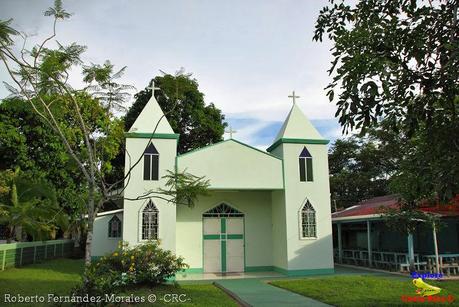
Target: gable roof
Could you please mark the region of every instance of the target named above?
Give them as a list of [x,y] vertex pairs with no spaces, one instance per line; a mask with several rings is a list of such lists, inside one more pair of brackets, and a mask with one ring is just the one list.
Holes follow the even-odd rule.
[[[161,108],[153,95],[152,96],[136,119],[134,123],[130,128],[129,132],[142,133],[151,133],[155,130],[155,134],[173,134],[174,132],[167,120]],[[157,126],[156,131],[155,129],[156,125]]]
[[283,138],[298,139],[324,139],[303,113],[297,104],[293,104],[293,105],[290,111],[279,132],[273,142],[274,143],[279,140]]

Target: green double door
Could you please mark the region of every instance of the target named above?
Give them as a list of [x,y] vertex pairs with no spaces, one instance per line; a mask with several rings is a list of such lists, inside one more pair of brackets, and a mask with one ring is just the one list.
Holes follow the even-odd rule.
[[203,217],[203,242],[204,272],[222,273],[225,272],[244,272],[244,217]]

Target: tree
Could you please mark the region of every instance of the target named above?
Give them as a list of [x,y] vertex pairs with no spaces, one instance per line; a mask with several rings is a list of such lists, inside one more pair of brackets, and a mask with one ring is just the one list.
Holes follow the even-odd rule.
[[[30,50],[23,48],[18,50],[14,43],[13,36],[19,33],[9,26],[12,21],[0,21],[0,59],[16,86],[7,85],[12,94],[20,97],[28,102],[34,111],[46,124],[46,128],[56,135],[79,170],[82,175],[87,193],[86,198],[87,232],[85,262],[88,266],[91,260],[91,250],[94,219],[101,205],[108,200],[122,197],[123,182],[129,182],[132,168],[139,164],[143,157],[133,157],[124,177],[117,182],[109,183],[105,182],[105,174],[110,171],[110,161],[116,154],[123,135],[123,130],[119,120],[113,116],[113,110],[110,110],[97,99],[90,96],[84,89],[78,90],[73,88],[68,82],[69,77],[75,67],[82,64],[81,56],[86,48],[75,43],[65,46],[58,43],[56,48],[48,48],[48,43],[53,40],[56,35],[56,22],[71,16],[65,11],[60,1],[56,0],[54,6],[46,11],[44,15],[53,17],[54,22],[53,33],[43,41],[35,46]],[[198,178],[185,173],[179,175],[189,178],[195,185],[189,186],[186,181],[170,180],[170,194],[163,197],[172,203],[179,204],[177,200],[183,200],[183,204],[191,206],[199,194],[207,188],[208,184],[203,178]],[[72,115],[61,120],[55,109],[64,109]],[[106,74],[106,80],[101,79],[97,80],[100,84],[114,79],[113,70]],[[161,197],[161,191],[148,191],[149,197]],[[94,100],[99,103],[96,107],[106,111],[101,114],[92,109]],[[98,127],[91,126],[93,122],[97,123]],[[75,139],[82,139],[78,142],[73,142]],[[110,91],[112,87],[105,89]],[[175,195],[180,195],[179,199]]]
[[330,149],[329,155],[330,185],[333,204],[335,208],[345,208],[354,205],[363,200],[378,196],[388,195],[389,191],[389,173],[392,171],[386,167],[387,154],[373,141],[368,139],[360,139],[355,137],[345,139],[337,140]]
[[[387,121],[394,132],[402,131],[409,137],[422,138],[430,144],[422,150],[429,158],[427,171],[415,173],[418,179],[424,182],[433,180],[432,184],[419,186],[424,190],[418,193],[446,202],[459,192],[458,176],[459,132],[458,110],[459,106],[459,35],[457,19],[459,1],[455,0],[439,1],[375,0],[368,1],[360,0],[355,6],[348,5],[341,1],[332,1],[321,10],[315,26],[314,40],[321,42],[325,34],[333,42],[332,53],[333,58],[329,72],[334,77],[326,89],[330,101],[335,101],[338,108],[336,114],[345,132],[356,128],[363,133],[382,119]],[[441,163],[431,163],[437,158],[441,159]]]
[[[191,78],[191,74],[184,74],[182,70],[173,75],[169,74],[155,77],[152,81],[159,89],[155,93],[157,101],[161,107],[166,113],[166,117],[172,128],[175,132],[180,134],[178,146],[178,152],[182,153],[211,144],[221,141],[226,126],[225,117],[217,107],[212,103],[206,105],[204,101],[204,94],[198,90],[198,83],[196,79]],[[136,100],[125,116],[125,127],[128,131],[152,95],[152,91],[149,86],[135,95]]]
[[14,172],[10,170],[0,172],[0,224],[5,225],[8,231],[8,236],[7,241],[9,242],[14,238],[21,242],[24,233],[30,235],[36,239],[42,239],[49,238],[63,220],[63,215],[57,204],[54,190],[51,185],[43,181],[38,181],[30,179],[17,169]]
[[[69,155],[58,137],[46,129],[46,124],[34,111],[27,101],[16,98],[4,99],[0,105],[0,155],[2,159],[0,163],[0,170],[21,168],[29,177],[46,181],[53,186],[56,192],[57,203],[72,220],[81,219],[82,211],[82,197],[85,193],[84,179],[77,166]],[[65,109],[61,108],[53,111],[60,120],[64,120],[72,115]],[[73,137],[72,147],[83,139]],[[72,135],[70,130],[68,136]]]
[[92,63],[90,66],[83,66],[83,74],[84,76],[83,81],[90,84],[87,88],[103,105],[107,110],[126,111],[124,106],[130,97],[129,90],[134,90],[135,86],[116,83],[115,80],[121,77],[124,73],[127,67],[127,66],[122,67],[119,71],[113,73],[114,65],[112,65],[110,61],[107,61],[102,65]]

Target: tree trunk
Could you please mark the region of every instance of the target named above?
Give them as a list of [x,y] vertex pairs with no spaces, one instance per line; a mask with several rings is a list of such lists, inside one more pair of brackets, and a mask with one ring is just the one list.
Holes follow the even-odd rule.
[[14,230],[14,232],[15,240],[18,242],[24,241],[21,239],[23,239],[22,226],[16,226]]
[[88,226],[86,242],[85,253],[85,265],[88,266],[90,265],[91,261],[91,250],[92,242],[93,228],[92,223],[88,221]]
[[85,250],[85,266],[89,266],[91,262],[91,251],[93,232],[94,216],[95,212],[94,195],[95,197],[94,185],[90,184],[89,188],[88,199],[88,219],[87,221],[88,225],[87,230],[87,234]]

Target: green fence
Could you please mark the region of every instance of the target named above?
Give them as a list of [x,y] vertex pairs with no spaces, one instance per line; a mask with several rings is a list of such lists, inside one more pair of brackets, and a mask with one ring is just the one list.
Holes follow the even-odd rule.
[[0,264],[2,270],[9,267],[17,267],[29,264],[40,262],[46,259],[50,259],[64,257],[69,257],[72,253],[74,244],[72,240],[49,240],[51,241],[24,242],[4,244],[0,244]]

